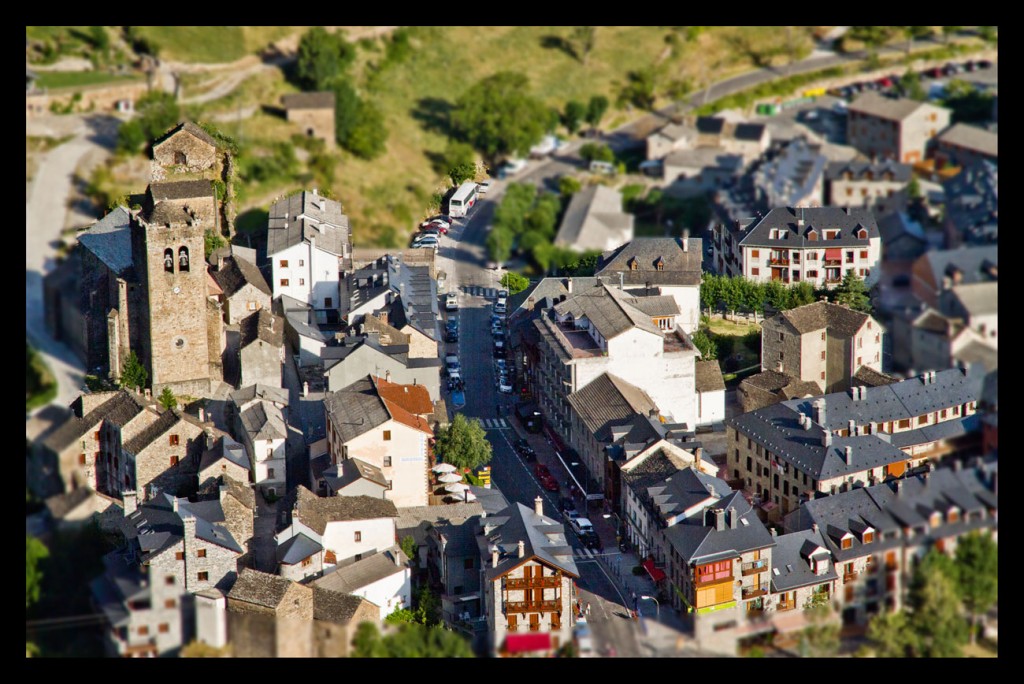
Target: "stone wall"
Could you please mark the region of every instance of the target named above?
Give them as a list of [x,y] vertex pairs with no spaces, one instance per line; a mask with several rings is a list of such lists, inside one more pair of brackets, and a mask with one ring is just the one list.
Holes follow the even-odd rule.
[[[136,455],[134,480],[136,488],[142,497],[148,497],[147,486],[154,483],[162,492],[177,493],[180,487],[189,483],[196,472],[194,466],[189,462],[192,455],[205,446],[205,435],[201,428],[185,420],[179,420],[174,426],[156,438]],[[171,435],[177,435],[178,445],[171,445]],[[177,465],[172,465],[172,460],[175,456],[178,460]]]
[[284,359],[284,346],[275,346],[262,340],[256,340],[240,351],[241,380],[240,386],[245,387],[255,383],[260,383],[276,387],[282,387],[282,366]]
[[228,639],[235,657],[276,657],[277,631],[278,627],[276,617],[272,609],[234,599],[229,596],[227,600]]
[[53,103],[63,107],[72,102],[76,94],[80,94],[81,98],[74,106],[74,112],[96,111],[105,112],[115,112],[117,103],[122,100],[128,100],[133,103],[148,92],[149,88],[145,82],[138,82],[128,84],[74,88],[63,88],[58,91],[38,93],[27,95],[26,116],[29,118],[50,113],[50,108]]
[[287,121],[294,123],[301,131],[301,135],[317,138],[325,141],[327,149],[332,150],[336,148],[335,111],[331,109],[291,109],[287,111]]
[[152,148],[154,160],[164,167],[175,167],[192,172],[201,171],[211,168],[216,161],[217,148],[202,140],[183,129]]

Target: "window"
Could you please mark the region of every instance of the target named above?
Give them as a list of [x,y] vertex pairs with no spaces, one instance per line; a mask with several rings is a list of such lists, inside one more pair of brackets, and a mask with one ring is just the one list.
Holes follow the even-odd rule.
[[174,267],[174,263],[173,250],[169,248],[164,251],[164,266],[165,272],[173,273]]
[[325,551],[324,562],[330,564],[335,564],[337,563],[335,551],[330,550]]
[[171,456],[169,460],[170,462],[170,466],[174,466],[178,464],[179,462],[179,457],[177,456]]
[[288,260],[280,260],[280,267],[283,268],[288,268],[289,264]]
[[390,456],[385,456],[383,460],[383,467],[391,467],[392,465],[392,457]]
[[808,232],[806,237],[808,241],[817,241],[818,239],[818,235],[816,231],[812,230]]
[[847,187],[846,190],[846,196],[848,196],[849,197],[853,195],[853,188],[849,187]]
[[207,554],[205,549],[198,549],[197,552],[197,557],[200,558],[206,558]]
[[823,370],[820,374],[820,378],[823,382],[826,379],[826,375],[824,371]]
[[880,353],[878,352],[876,352],[874,361],[877,362],[880,360]]
[[255,311],[256,309],[256,302],[254,301],[251,301],[247,302],[247,309],[250,311]]
[[137,633],[141,636],[145,636],[149,634],[148,626],[144,625],[139,627],[138,628]]
[[169,624],[167,623],[161,623],[158,627],[158,632],[161,633],[168,633],[169,631]]
[[[874,531],[864,531],[863,538],[862,542],[865,544],[872,543],[874,538]],[[869,559],[870,561],[870,556]]]
[[857,348],[860,349],[863,347],[863,338],[858,336],[857,341]]
[[752,462],[752,458],[748,456],[747,458],[746,467],[747,471],[752,471],[753,469]]
[[783,332],[779,332],[779,342],[783,342],[784,340],[784,334]]
[[474,560],[472,557],[464,558],[464,569],[468,570],[472,570],[474,566]]
[[175,608],[177,604],[175,599],[167,599],[164,604],[166,609],[167,608]]
[[268,476],[267,474],[268,479],[274,479],[275,475],[275,471],[274,468],[268,468]]
[[806,276],[809,278],[817,278],[818,276],[817,270],[810,270],[806,271]]
[[169,445],[172,446],[178,446],[179,444],[179,437],[177,434],[173,434],[169,436]]
[[[880,343],[880,333],[876,333],[875,339],[875,343],[877,344]],[[869,326],[870,328],[870,324],[869,322]]]
[[178,252],[179,266],[179,270],[185,272],[189,271],[189,252],[187,247],[181,246]]
[[312,563],[312,559],[310,558],[304,558],[301,563],[301,567],[307,567],[311,565]]
[[328,297],[324,300],[325,304],[325,308],[329,308],[333,306],[333,299],[329,297]]
[[854,251],[850,250],[851,251],[846,251],[846,263],[852,263],[854,260]]
[[165,577],[165,584],[168,585],[174,585],[175,583],[175,576],[171,575],[169,575]]
[[361,542],[361,531],[355,531],[354,534],[354,541],[357,542]]
[[299,267],[303,267],[304,265],[304,260],[300,259],[298,263]]
[[383,440],[386,441],[390,441],[391,439],[391,431],[389,430],[384,430],[383,433]]
[[917,421],[918,425],[926,425],[928,421],[928,419],[927,415],[922,415],[918,417]]
[[208,572],[204,571],[198,573],[198,575],[197,580],[201,582],[209,581],[208,580]]
[[829,230],[825,232],[825,239],[828,240],[837,239],[839,231],[835,230]]
[[304,278],[300,278],[299,281],[299,285],[302,286],[304,285]]
[[184,553],[182,552],[176,552],[175,557],[178,561],[184,560]]
[[784,360],[784,352],[780,351],[779,354],[779,360],[780,362]]
[[952,407],[953,415],[955,416],[959,416],[960,414],[960,409],[959,405],[956,405]]
[[863,357],[859,356],[857,358],[857,365],[858,367],[862,365],[862,358]]
[[866,260],[869,258],[868,255],[868,251],[866,250],[861,250],[860,253],[860,259],[862,260]]
[[751,257],[754,258],[759,258],[759,250],[757,249],[752,249],[751,252]]
[[759,268],[757,267],[752,267],[751,270],[751,275],[754,276],[758,276],[759,274]]
[[898,422],[898,427],[902,429],[909,429],[911,426],[911,419],[903,419]]
[[797,282],[801,280],[801,274],[799,270],[794,270],[793,272],[792,270],[792,275],[794,282]]
[[825,360],[826,358],[826,350],[825,352],[824,350],[820,352],[820,356],[821,360]]
[[852,540],[848,537],[841,539],[841,548],[845,550],[851,548],[852,544]]
[[946,419],[947,417],[947,409],[941,409],[940,414],[940,418],[942,419]]
[[955,509],[950,509],[947,514],[947,519],[950,524],[959,522],[960,517],[959,512]]
[[280,278],[280,286],[284,287],[288,287],[289,285],[289,280],[287,279],[282,278],[281,280]]
[[87,457],[85,453],[83,453],[79,455],[79,464],[84,466],[87,462]]

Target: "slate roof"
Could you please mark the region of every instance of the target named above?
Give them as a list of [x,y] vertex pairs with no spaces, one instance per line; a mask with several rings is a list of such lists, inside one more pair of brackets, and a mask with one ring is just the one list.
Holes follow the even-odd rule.
[[998,353],[997,349],[985,343],[973,339],[953,355],[956,362],[966,364],[979,364],[989,371],[996,370],[998,366]]
[[57,453],[74,444],[104,420],[121,427],[144,410],[145,404],[141,396],[126,390],[121,389],[80,419],[74,415],[44,439],[43,444]]
[[694,168],[717,168],[733,174],[738,174],[743,170],[744,160],[741,155],[728,152],[723,147],[702,147],[674,150],[666,155],[663,160],[663,172],[666,180],[675,180],[678,172],[668,170],[675,167]]
[[401,331],[385,322],[376,316],[372,315],[366,315],[361,325],[362,326],[361,333],[368,335],[375,333],[379,336],[377,340],[382,340],[387,339],[386,343],[382,341],[381,344],[391,344],[408,345],[410,341],[410,335]]
[[344,594],[349,594],[362,588],[398,573],[409,572],[409,559],[398,546],[394,546],[330,572],[314,582],[314,586]]
[[[544,515],[538,516],[534,510],[519,503],[515,503],[508,508],[494,516],[481,519],[481,525],[496,526],[486,537],[488,547],[495,544],[501,553],[497,567],[492,567],[489,549],[484,560],[484,575],[487,581],[493,581],[533,557],[548,565],[562,570],[564,574],[578,579],[579,573],[573,555],[573,550],[566,536],[564,526],[556,520]],[[518,541],[524,541],[524,558],[518,558]]]
[[[830,181],[845,180],[845,174],[850,173],[850,181],[903,182],[909,182],[912,170],[912,165],[900,163],[890,159],[874,161],[863,161],[857,160],[830,162],[825,169],[825,178]],[[885,174],[891,174],[891,179],[887,178]]]
[[903,121],[923,107],[930,107],[936,109],[944,109],[906,98],[890,98],[884,97],[872,91],[862,94],[849,104],[849,111],[894,121]]
[[567,399],[589,430],[599,442],[611,441],[610,425],[630,419],[636,413],[646,415],[652,410],[657,410],[655,403],[645,391],[614,375],[605,372],[580,389],[568,395]]
[[710,134],[714,135],[721,134],[724,128],[725,120],[719,117],[701,116],[696,119],[695,125],[698,131],[703,134]]
[[966,312],[970,316],[980,316],[997,313],[998,307],[998,281],[989,281],[965,285],[954,285],[950,291],[950,297],[957,302],[959,308]]
[[287,430],[281,410],[269,402],[260,401],[253,404],[241,412],[240,416],[242,425],[251,440],[270,440],[287,438]]
[[[827,160],[818,147],[809,144],[806,139],[801,137],[793,140],[772,159],[764,161],[753,174],[755,185],[764,196],[769,206],[786,206],[803,201],[812,193],[823,176]],[[815,199],[820,201],[820,189]]]
[[959,270],[961,274],[961,281],[956,285],[964,285],[995,280],[984,268],[989,264],[997,267],[998,261],[998,253],[997,244],[978,246],[962,246],[958,248],[949,250],[934,250],[926,252],[922,258],[926,259],[934,281],[937,286],[941,285],[943,277],[952,274],[955,270]]
[[674,297],[666,295],[662,296],[649,296],[629,298],[624,298],[627,302],[640,311],[652,317],[657,317],[674,316],[680,313],[679,307]]
[[302,241],[315,240],[317,248],[338,256],[343,256],[350,238],[349,218],[342,212],[342,203],[306,191],[301,192],[280,200],[271,205],[268,222],[267,255],[274,255]]
[[279,605],[290,587],[294,582],[285,578],[244,567],[240,569],[237,579],[227,595],[228,599],[233,599],[274,609]]
[[327,621],[337,624],[347,624],[354,616],[359,607],[365,602],[371,603],[364,598],[348,594],[344,594],[314,585],[312,586],[313,594],[313,620]]
[[118,206],[84,232],[78,236],[78,242],[91,252],[115,274],[121,274],[133,265],[132,256],[130,230],[130,214],[124,207]]
[[287,323],[296,334],[323,343],[328,342],[328,338],[314,321],[314,315],[312,307],[286,295],[281,295],[280,298]]
[[49,497],[45,501],[45,505],[53,520],[60,520],[76,508],[85,502],[95,494],[92,490],[87,487],[79,487],[69,492],[63,493]]
[[992,157],[998,157],[998,135],[983,128],[962,123],[955,123],[936,137],[936,142],[952,145]]
[[[430,526],[437,527],[444,535],[454,531],[458,534],[466,522],[482,514],[486,509],[491,516],[492,511],[483,507],[483,500],[479,499],[475,502],[426,506],[404,507],[400,510],[396,523],[396,533],[400,539],[407,535],[412,535],[420,545],[426,539],[426,529]],[[471,537],[475,539],[476,528],[471,525],[469,532]],[[494,513],[503,510],[509,506],[506,502]],[[495,489],[485,491],[499,493]]]
[[872,387],[895,383],[900,381],[899,379],[877,371],[863,364],[853,376],[853,379],[867,386]]
[[721,390],[725,391],[725,385],[720,366],[717,360],[697,360],[695,363],[695,390],[698,392],[708,392]]
[[761,140],[766,130],[766,125],[759,123],[737,123],[733,133],[733,137],[738,140],[757,141]]
[[[616,283],[621,271],[624,284],[635,285],[650,283],[657,285],[686,285],[699,286],[701,276],[702,242],[701,238],[688,238],[684,252],[682,238],[643,237],[634,239],[614,250],[605,252],[599,257],[595,272],[595,276],[604,276],[608,282]],[[635,259],[637,270],[633,271],[630,266]],[[657,262],[662,259],[662,270],[658,270]]]
[[346,496],[318,497],[300,484],[298,491],[295,515],[304,524],[321,535],[325,532],[327,523],[333,521],[366,520],[381,518],[396,518],[398,513],[393,501],[366,496]]
[[217,142],[204,130],[191,121],[180,123],[169,130],[159,138],[153,141],[153,147],[155,148],[178,132],[183,130],[204,142],[212,146],[217,147]]
[[859,312],[842,305],[824,301],[820,301],[780,312],[770,320],[774,323],[786,322],[801,335],[825,329],[836,337],[848,338],[854,336],[868,320],[868,314]]
[[555,239],[555,243],[575,247],[581,250],[604,248],[609,239],[625,241],[632,237],[634,217],[622,211],[622,196],[620,192],[602,185],[592,185],[574,194],[564,214]]
[[878,226],[883,245],[888,246],[898,239],[907,236],[923,245],[927,244],[927,239],[920,223],[912,220],[906,212],[891,212],[878,220]]
[[253,384],[233,391],[229,394],[229,398],[238,406],[240,407],[253,400],[258,399],[287,405],[289,401],[288,390],[281,388],[267,385],[260,383]]
[[[509,297],[508,310],[510,322],[525,312],[532,314],[552,307],[561,296],[569,294],[567,287],[568,278],[562,278],[546,277],[532,284],[525,290]],[[574,291],[580,291],[594,287],[597,282],[596,277],[572,277],[572,286]]]
[[727,513],[726,529],[719,531],[712,525],[705,525],[707,509],[702,513],[687,518],[664,530],[665,539],[679,554],[686,564],[705,563],[737,556],[751,550],[774,546],[774,539],[758,518],[752,507],[738,491],[720,499],[712,507],[734,508],[737,518],[735,530],[729,527],[729,514]]
[[291,537],[277,546],[277,561],[284,564],[291,565],[298,563],[323,550],[323,545],[302,533]]
[[322,92],[307,92],[290,94],[282,96],[282,104],[287,109],[323,109],[327,108],[331,109],[335,109],[335,93],[328,91]]
[[[778,207],[772,209],[752,227],[746,230],[745,235],[739,243],[743,246],[789,248],[812,248],[823,249],[853,246],[867,247],[870,239],[879,237],[878,226],[871,210],[858,208],[818,207],[797,208],[789,207]],[[823,230],[840,229],[839,237],[825,241]],[[812,228],[817,231],[818,239],[810,242],[806,236]],[[856,238],[856,232],[861,228],[866,229],[868,237],[864,239]],[[771,228],[780,229],[780,238],[770,239]],[[797,225],[801,217],[805,223],[802,227]]]
[[332,489],[337,491],[360,479],[365,479],[387,489],[388,483],[381,469],[360,459],[351,458],[342,460],[338,465],[326,468],[323,473]]
[[438,323],[439,310],[436,281],[430,276],[430,266],[410,265],[393,260],[389,265],[388,285],[395,296],[392,302],[389,318],[391,324],[400,330],[408,324],[434,341],[439,339]]
[[284,318],[280,316],[274,316],[268,308],[262,308],[239,321],[240,348],[244,348],[257,340],[261,340],[275,347],[282,347],[284,343]]
[[146,222],[153,225],[161,225],[186,224],[194,219],[190,212],[181,205],[168,202],[160,202],[154,206],[145,208],[140,212],[139,216]]
[[178,499],[178,512],[173,511],[173,495],[161,493],[152,500],[139,506],[134,513],[126,517],[126,521],[139,532],[132,542],[139,546],[141,562],[146,562],[180,542],[184,533],[183,518],[191,516],[195,518],[197,538],[241,554],[243,550],[224,526],[215,523],[224,521],[223,512],[218,501],[190,503],[185,499]]
[[223,436],[215,440],[214,446],[204,452],[201,459],[200,471],[204,470],[223,458],[246,470],[250,469],[249,459],[243,445],[236,442],[229,437]]
[[212,276],[224,292],[225,296],[229,298],[233,296],[246,285],[250,284],[268,296],[272,295],[271,289],[259,269],[253,264],[236,256],[228,256],[223,259],[221,269],[212,272]]
[[[820,532],[808,529],[775,537],[775,545],[772,550],[772,569],[770,575],[773,592],[783,592],[806,586],[812,586],[838,579],[834,564],[829,556],[829,550]],[[815,556],[822,556],[827,561],[828,571],[820,575],[814,573],[810,561]]]
[[207,179],[196,180],[153,182],[148,186],[148,193],[154,202],[169,199],[179,199],[206,198],[214,196],[212,180]]
[[152,424],[145,428],[128,441],[123,444],[123,450],[133,454],[138,455],[155,440],[176,425],[181,419],[176,409],[165,410]]
[[670,122],[653,133],[652,136],[659,136],[664,137],[674,142],[682,138],[688,134],[694,131],[694,129],[685,125]]
[[[652,506],[664,521],[672,517],[685,515],[687,511],[695,506],[720,500],[730,495],[733,491],[725,481],[702,472],[695,468],[688,467],[669,474],[661,480],[648,485],[644,491],[639,492],[642,498]],[[630,478],[631,484],[637,479]],[[637,487],[633,485],[635,492]]]
[[627,297],[620,291],[605,284],[582,291],[573,293],[565,301],[555,305],[554,310],[559,316],[570,314],[577,320],[586,317],[601,335],[606,339],[611,339],[635,327],[643,330],[661,335],[661,331],[652,321],[650,316],[640,311],[629,302],[631,298]]
[[391,417],[384,402],[376,392],[369,376],[339,391],[326,393],[324,400],[325,408],[335,428],[340,434],[343,442],[347,442],[389,421]]

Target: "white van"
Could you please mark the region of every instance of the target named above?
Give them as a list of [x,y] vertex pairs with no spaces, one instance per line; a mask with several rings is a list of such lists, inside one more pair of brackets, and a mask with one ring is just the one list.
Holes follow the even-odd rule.
[[589,169],[591,173],[596,173],[606,175],[616,175],[616,168],[611,162],[594,160],[590,162]]

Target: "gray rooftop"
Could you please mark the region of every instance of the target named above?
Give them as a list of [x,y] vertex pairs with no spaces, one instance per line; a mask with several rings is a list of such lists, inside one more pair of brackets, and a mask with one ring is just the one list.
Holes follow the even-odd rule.
[[187,121],[178,124],[170,129],[160,137],[153,141],[153,147],[157,146],[175,134],[183,130],[204,142],[212,146],[217,147],[217,142],[206,131],[191,121]]
[[844,180],[847,174],[851,175],[849,180],[865,181],[910,182],[912,166],[889,159],[879,161],[860,161],[856,160],[832,162],[828,164],[825,170],[825,177],[829,180]]
[[342,442],[347,442],[387,422],[392,418],[384,401],[379,395],[371,379],[368,376],[341,390],[327,393],[324,398],[324,405],[332,423],[340,434]]
[[267,440],[284,439],[287,435],[287,430],[281,409],[277,408],[273,403],[266,401],[258,401],[242,411],[240,415],[242,425],[250,440]]
[[954,272],[959,271],[961,279],[959,285],[996,280],[989,271],[988,266],[997,267],[998,261],[998,247],[994,245],[964,246],[949,250],[934,250],[926,252],[923,258],[927,259],[935,284],[940,285],[944,276],[953,276]]
[[992,157],[998,157],[998,138],[997,134],[982,128],[963,123],[955,123],[937,136],[936,142],[952,145]]
[[295,583],[288,579],[275,575],[265,573],[247,567],[241,568],[236,581],[227,595],[228,599],[232,599],[276,609],[281,602],[289,588]]
[[[743,246],[760,246],[780,248],[807,248],[811,247],[823,249],[851,246],[868,247],[870,239],[879,237],[876,220],[870,210],[859,208],[817,207],[798,208],[788,207],[774,208],[751,228],[747,229],[740,243]],[[839,229],[839,237],[828,240],[824,239],[824,230]],[[772,228],[780,230],[780,237],[773,239],[769,236]],[[867,231],[867,237],[859,238],[856,233],[862,228]],[[812,231],[817,235],[817,240],[807,240]]]
[[81,418],[73,415],[63,424],[44,439],[43,444],[56,452],[61,451],[77,441],[90,430],[94,429],[102,421],[107,421],[119,427],[123,426],[142,411],[148,402],[140,395],[127,390],[120,390],[110,393],[110,397]]
[[836,337],[847,338],[854,336],[865,324],[869,320],[869,315],[839,304],[824,301],[820,301],[780,312],[768,320],[775,324],[785,322],[794,330],[801,335],[825,329],[832,335]]
[[390,289],[396,295],[391,308],[389,323],[399,330],[409,325],[435,341],[439,339],[438,323],[439,319],[439,309],[436,280],[430,277],[430,266],[410,265],[393,259],[389,263],[388,280]]
[[[656,511],[663,520],[684,515],[687,510],[702,504],[709,505],[732,493],[732,489],[724,480],[702,472],[695,468],[690,467],[682,469],[648,485],[641,495]],[[648,479],[635,475],[629,478],[635,490],[638,479],[646,483]],[[644,471],[642,462],[637,470]]]
[[755,185],[764,196],[769,207],[788,206],[803,201],[810,195],[822,178],[827,161],[817,146],[810,145],[805,138],[796,138],[785,147],[772,159],[761,164],[754,174]]
[[303,191],[272,204],[269,212],[267,254],[274,255],[302,241],[315,242],[317,248],[338,256],[345,256],[350,250],[346,247],[350,239],[349,219],[342,211],[341,203],[307,191]]
[[212,181],[208,179],[158,182],[152,182],[148,188],[148,194],[155,203],[166,199],[184,199],[213,197],[214,193]]
[[240,388],[231,392],[228,396],[236,405],[240,407],[256,399],[279,403],[283,405],[287,405],[289,401],[288,390],[281,388],[267,385],[260,383],[255,384]]
[[212,275],[225,294],[225,297],[230,298],[249,283],[268,296],[272,295],[271,289],[259,269],[253,264],[248,261],[237,256],[228,256],[223,259],[223,263],[220,269],[212,272]]
[[[663,165],[668,175],[667,169],[674,167],[701,168],[716,168],[735,174],[742,172],[744,165],[744,160],[741,155],[728,152],[723,147],[703,147],[675,150],[664,156]],[[671,180],[675,180],[674,176]]]
[[678,286],[682,285],[699,286],[701,277],[702,242],[701,238],[689,238],[684,246],[682,238],[643,237],[634,239],[618,248],[604,253],[599,258],[594,275],[604,276],[607,282],[616,283],[621,272],[624,284],[637,285],[645,284]]
[[335,94],[330,91],[323,91],[319,92],[311,92],[295,93],[282,96],[282,103],[285,108],[290,110],[299,109],[334,109],[335,105]]
[[622,196],[620,192],[602,185],[591,185],[574,194],[567,208],[555,239],[555,243],[575,247],[581,250],[596,249],[604,249],[609,239],[624,242],[632,237],[633,229],[633,215],[622,212]]
[[359,607],[364,603],[372,603],[361,597],[341,593],[313,585],[313,614],[314,620],[332,622],[338,624],[347,624],[354,616]]
[[176,409],[165,410],[165,411],[152,423],[122,445],[124,450],[137,456],[143,450],[178,423],[182,419]]
[[869,91],[862,94],[849,104],[849,112],[856,112],[884,119],[896,121],[902,121],[922,108],[927,108],[939,110],[945,109],[906,98],[899,98],[895,99],[884,97],[873,91]]
[[409,559],[398,546],[393,546],[368,557],[330,572],[314,582],[314,586],[345,594],[349,594],[397,573],[409,572]]
[[[839,579],[829,556],[829,551],[820,531],[808,529],[775,537],[775,545],[772,550],[772,567],[771,576],[772,590],[776,592],[784,592],[802,587],[815,585]],[[816,557],[827,561],[828,571],[822,574],[815,574],[810,560]]]
[[695,390],[698,392],[709,392],[722,390],[726,389],[720,366],[718,360],[697,360],[695,363]]
[[398,513],[393,501],[365,496],[346,496],[318,497],[300,484],[298,494],[295,515],[303,523],[319,534],[323,534],[329,521],[366,520],[381,518],[396,518]]
[[286,321],[289,327],[298,335],[309,338],[322,343],[328,342],[328,336],[323,333],[315,321],[315,315],[311,306],[286,295],[281,295],[280,298]]
[[201,461],[200,470],[204,470],[223,458],[236,465],[244,469],[249,470],[250,466],[249,460],[243,445],[236,442],[229,437],[223,436],[216,440],[213,447],[204,452]]
[[564,301],[555,306],[554,310],[559,316],[570,315],[577,321],[585,317],[605,339],[611,339],[624,332],[637,328],[660,335],[662,331],[651,321],[651,316],[639,310],[631,303],[631,299],[616,288],[603,284],[583,291],[576,291]]
[[758,518],[752,506],[736,491],[720,499],[711,507],[724,509],[726,513],[725,529],[717,531],[714,525],[710,508],[667,528],[664,532],[665,539],[679,554],[686,564],[704,563],[736,557],[745,552],[774,546],[774,539]]
[[652,410],[657,411],[657,407],[648,394],[641,389],[618,377],[606,372],[599,376],[582,388],[570,394],[567,399],[589,430],[599,442],[610,441],[612,437],[610,429],[611,425],[626,421],[638,413],[646,415]]
[[[493,544],[500,550],[498,566],[493,567],[489,555],[484,560],[484,573],[487,581],[491,581],[534,557],[538,560],[574,578],[579,578],[579,573],[573,555],[573,550],[565,534],[564,526],[559,522],[545,515],[537,515],[533,509],[516,503],[496,515],[481,519],[481,524],[491,531],[486,535],[488,548]],[[524,541],[524,556],[520,559],[518,552],[518,541]]]
[[133,265],[130,232],[130,214],[124,207],[118,206],[84,232],[78,236],[78,243],[91,252],[115,274],[121,274]]
[[298,563],[323,550],[323,545],[302,533],[298,533],[277,546],[277,559],[279,563],[290,565]]
[[265,342],[275,347],[282,347],[284,343],[284,317],[273,315],[269,309],[263,308],[242,319],[239,323],[240,348],[244,348],[258,340]]
[[337,491],[360,479],[364,479],[379,485],[384,488],[388,489],[388,482],[381,469],[371,464],[356,458],[343,459],[338,465],[331,466],[323,471],[323,475],[327,480],[332,490]]

